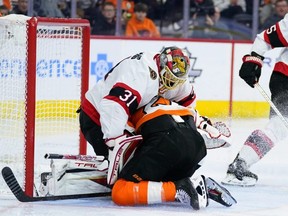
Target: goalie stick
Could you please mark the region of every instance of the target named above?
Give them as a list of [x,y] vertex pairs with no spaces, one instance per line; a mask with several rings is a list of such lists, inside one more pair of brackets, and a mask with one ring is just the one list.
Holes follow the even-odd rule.
[[105,158],[104,156],[98,156],[82,155],[72,155],[68,154],[64,155],[64,154],[46,153],[44,157],[46,159],[69,159],[73,160],[90,161],[96,161],[103,162]]
[[2,175],[6,183],[16,198],[21,202],[27,202],[48,201],[60,200],[75,199],[86,198],[97,197],[101,197],[110,196],[112,192],[102,192],[85,194],[81,194],[61,195],[52,196],[38,197],[31,197],[25,194],[25,193],[19,184],[15,176],[10,167],[4,167],[2,170]]

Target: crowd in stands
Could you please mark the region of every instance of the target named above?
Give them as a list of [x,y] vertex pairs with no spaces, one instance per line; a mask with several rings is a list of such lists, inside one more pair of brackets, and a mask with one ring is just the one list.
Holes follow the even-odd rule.
[[[250,39],[251,30],[253,18],[253,0],[190,0],[190,5],[188,27],[188,38],[219,39]],[[121,8],[122,12],[120,34],[131,37],[157,37],[164,36],[181,37],[184,22],[183,17],[183,0],[122,0]],[[116,31],[117,0],[77,0],[77,9],[76,13],[77,17],[88,19],[91,25],[91,35],[115,35]],[[283,18],[288,11],[288,0],[259,0],[259,28],[259,32]],[[33,0],[33,16],[67,18],[71,17],[71,0]],[[10,14],[19,14],[28,15],[28,0],[0,0],[0,14],[3,16]]]

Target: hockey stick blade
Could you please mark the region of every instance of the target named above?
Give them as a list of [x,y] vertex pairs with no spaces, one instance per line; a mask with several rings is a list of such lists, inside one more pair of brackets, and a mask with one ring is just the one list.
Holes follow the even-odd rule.
[[88,198],[97,197],[101,197],[110,196],[112,192],[104,192],[85,194],[79,194],[65,195],[61,195],[42,197],[31,197],[25,194],[18,182],[14,174],[11,169],[12,168],[6,167],[5,166],[2,170],[2,175],[6,183],[16,198],[21,202],[27,202],[48,201],[62,200],[73,199]]

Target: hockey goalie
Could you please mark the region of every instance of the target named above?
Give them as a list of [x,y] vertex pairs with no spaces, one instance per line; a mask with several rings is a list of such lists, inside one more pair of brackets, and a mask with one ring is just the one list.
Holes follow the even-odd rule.
[[[115,195],[115,190],[117,195],[123,187],[116,182],[124,180],[125,185],[135,184],[136,189],[140,184],[156,185],[150,191],[141,189],[136,194],[130,193],[141,201],[132,204],[141,204],[148,203],[152,200],[158,202],[176,199],[183,202],[188,202],[195,210],[208,205],[208,194],[205,182],[210,182],[216,189],[214,195],[210,193],[209,197],[213,197],[229,206],[235,203],[227,191],[219,186],[211,179],[203,177],[196,178],[199,185],[193,185],[190,178],[198,167],[200,162],[205,157],[207,148],[225,147],[230,145],[228,140],[230,133],[223,124],[211,124],[208,118],[201,117],[194,109],[196,101],[196,94],[191,84],[187,79],[190,66],[189,56],[187,50],[174,47],[165,47],[159,52],[140,52],[124,59],[115,65],[106,75],[104,79],[99,81],[90,89],[86,93],[79,110],[80,127],[85,138],[91,145],[95,153],[102,156],[109,161],[106,184],[112,188],[112,198],[115,203],[121,204]],[[145,163],[136,163],[141,169],[147,169],[146,173],[138,170],[132,175],[124,176],[125,170],[138,159],[138,156],[144,154],[148,157]],[[137,112],[150,113],[145,109],[151,109],[152,115],[145,115],[137,120],[133,121]],[[162,185],[170,185],[167,190],[167,197],[163,196],[157,192],[164,191],[161,186],[164,181],[169,182]],[[190,194],[185,200],[176,195],[176,191]],[[173,109],[164,115],[157,115],[162,109],[166,110]],[[151,198],[144,195],[151,193],[157,195]],[[129,188],[124,187],[127,193],[129,194]],[[202,136],[196,129],[203,131]],[[197,187],[201,195],[195,192]],[[161,197],[165,198],[165,200],[158,199]],[[158,101],[162,103],[152,104]],[[147,188],[145,185],[139,188]],[[126,124],[131,121],[132,125]],[[153,118],[157,116],[157,121]]]

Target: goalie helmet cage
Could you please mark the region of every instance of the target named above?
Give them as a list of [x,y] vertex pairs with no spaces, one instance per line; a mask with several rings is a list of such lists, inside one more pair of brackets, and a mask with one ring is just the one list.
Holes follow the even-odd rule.
[[[63,153],[86,154],[87,143],[80,131],[78,116],[76,112],[89,85],[90,25],[88,21],[83,19],[74,19],[31,17],[13,14],[0,18],[0,83],[1,87],[0,100],[0,142],[1,146],[0,159],[1,168],[8,165],[15,170],[16,177],[20,178],[21,186],[27,195],[34,196],[35,176],[42,168],[36,168],[35,163],[38,167],[42,160],[37,158],[44,158],[45,151],[58,152],[63,148],[67,150]],[[0,187],[0,193],[6,190]]]

